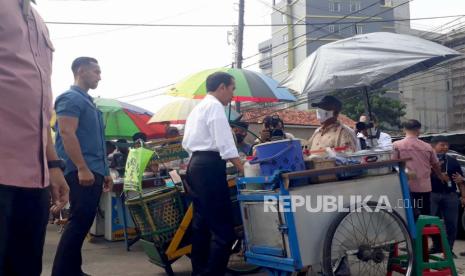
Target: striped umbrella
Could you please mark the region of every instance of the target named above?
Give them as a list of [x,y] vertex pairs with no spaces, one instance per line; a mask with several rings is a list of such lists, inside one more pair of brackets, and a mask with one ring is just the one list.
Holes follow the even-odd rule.
[[206,78],[212,73],[220,71],[229,73],[235,78],[236,86],[236,90],[232,100],[240,102],[244,101],[257,102],[292,102],[297,100],[286,88],[278,88],[278,82],[270,78],[263,74],[243,69],[229,68],[217,68],[206,70],[193,74],[177,84],[169,90],[167,94],[174,96],[178,96],[198,99],[203,97],[207,94],[206,83]]
[[149,139],[158,138],[163,138],[165,135],[166,124],[147,124],[149,120],[153,115],[153,113],[139,107],[113,99],[95,98],[94,102],[99,110],[103,113],[103,117],[105,125],[105,136],[109,139],[116,139],[118,138],[131,139],[134,134],[140,132],[144,133]]

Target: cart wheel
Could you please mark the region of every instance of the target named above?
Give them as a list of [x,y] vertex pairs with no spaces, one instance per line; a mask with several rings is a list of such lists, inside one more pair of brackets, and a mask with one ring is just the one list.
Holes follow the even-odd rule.
[[323,268],[325,275],[331,276],[332,275],[389,275],[388,272],[396,272],[391,275],[409,275],[412,273],[413,259],[413,250],[411,237],[403,220],[395,210],[390,210],[385,207],[380,206],[377,209],[377,203],[373,202],[368,202],[366,206],[362,206],[355,208],[349,212],[340,213],[330,227],[325,239],[323,251]]
[[245,253],[243,240],[239,238],[235,241],[233,245],[232,250],[227,267],[227,271],[235,275],[239,275],[255,273],[260,271],[261,267],[255,265],[249,264],[245,261],[244,253]]

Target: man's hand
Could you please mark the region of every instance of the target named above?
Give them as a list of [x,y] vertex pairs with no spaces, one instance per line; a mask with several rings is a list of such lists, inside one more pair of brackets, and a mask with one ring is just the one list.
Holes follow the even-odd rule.
[[80,185],[85,186],[90,186],[94,184],[95,180],[94,174],[86,167],[85,167],[81,169],[78,169],[78,176]]
[[452,176],[453,181],[458,184],[462,184],[464,183],[464,179],[460,174],[456,172],[456,174],[455,172]]
[[63,172],[58,168],[53,168],[49,170],[50,178],[51,192],[53,204],[49,211],[55,214],[62,210],[69,200],[69,188],[67,183],[63,175]]
[[449,178],[447,174],[448,173],[442,173],[440,178],[443,183],[447,184],[450,179]]
[[113,184],[113,180],[111,176],[105,176],[104,179],[103,188],[103,192],[111,192],[112,190]]

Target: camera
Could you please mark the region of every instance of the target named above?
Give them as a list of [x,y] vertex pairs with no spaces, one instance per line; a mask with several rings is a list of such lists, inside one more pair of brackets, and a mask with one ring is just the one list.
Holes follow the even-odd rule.
[[272,115],[274,116],[269,116],[265,117],[263,122],[265,127],[265,131],[269,131],[269,139],[270,141],[284,139],[285,135],[282,129],[278,128],[280,123],[282,128],[283,122],[278,115]]
[[372,122],[368,123],[362,122],[357,122],[355,126],[357,131],[360,132],[364,130],[369,129],[374,127],[374,124]]
[[266,129],[275,129],[278,125],[280,122],[281,124],[283,123],[281,119],[280,119],[278,115],[272,115],[274,116],[269,116],[265,117],[263,122]]

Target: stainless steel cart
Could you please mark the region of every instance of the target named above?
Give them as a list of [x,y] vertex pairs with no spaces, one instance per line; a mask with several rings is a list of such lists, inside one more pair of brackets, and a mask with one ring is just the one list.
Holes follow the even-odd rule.
[[[388,275],[411,275],[413,260],[412,240],[416,234],[409,194],[407,178],[404,169],[406,160],[391,160],[368,164],[347,166],[325,169],[279,174],[268,177],[238,178],[238,194],[243,219],[246,243],[246,262],[267,268],[272,275],[290,275],[294,273],[323,273],[323,275]],[[341,181],[317,184],[307,184],[306,179],[319,175],[342,174],[373,168],[390,167],[399,167],[398,173],[394,172],[385,175],[371,176]]]

